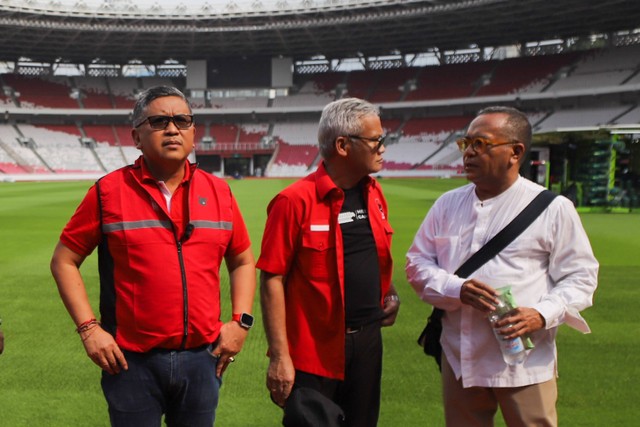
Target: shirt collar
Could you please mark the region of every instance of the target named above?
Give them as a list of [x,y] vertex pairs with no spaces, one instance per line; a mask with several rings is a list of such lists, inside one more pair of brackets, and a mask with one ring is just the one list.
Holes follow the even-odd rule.
[[[317,192],[318,195],[321,200],[325,198],[330,192],[337,190],[343,193],[343,190],[336,186],[336,185],[328,174],[326,168],[324,161],[322,161],[319,165],[315,175]],[[368,175],[362,179],[363,189],[372,184],[374,180],[371,176]]]
[[[151,173],[144,160],[142,155],[134,162],[134,169],[138,169],[139,177],[142,181],[147,181],[149,180],[154,182],[158,181]],[[187,161],[185,164],[185,172],[181,184],[188,182],[191,178],[197,166],[196,164],[192,164]]]

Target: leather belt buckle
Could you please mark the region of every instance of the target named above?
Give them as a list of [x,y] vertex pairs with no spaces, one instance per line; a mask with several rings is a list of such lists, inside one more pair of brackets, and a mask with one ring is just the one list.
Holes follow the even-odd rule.
[[359,326],[361,327],[347,327],[345,331],[347,335],[348,334],[354,334],[360,332],[363,328],[363,326]]

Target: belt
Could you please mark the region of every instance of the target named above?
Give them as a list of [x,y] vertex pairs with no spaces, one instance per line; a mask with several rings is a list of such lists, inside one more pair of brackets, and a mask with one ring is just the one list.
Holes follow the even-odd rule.
[[346,327],[345,331],[347,335],[348,334],[354,334],[359,332],[364,329],[364,326],[360,326],[358,327]]

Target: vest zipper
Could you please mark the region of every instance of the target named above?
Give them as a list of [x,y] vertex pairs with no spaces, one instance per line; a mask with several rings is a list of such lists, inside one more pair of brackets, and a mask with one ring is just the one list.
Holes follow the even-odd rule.
[[184,313],[183,318],[183,336],[181,345],[181,349],[185,348],[188,335],[188,302],[187,281],[185,268],[182,247],[182,242],[179,240],[177,240],[177,249],[181,273],[182,286],[183,290],[183,309]]

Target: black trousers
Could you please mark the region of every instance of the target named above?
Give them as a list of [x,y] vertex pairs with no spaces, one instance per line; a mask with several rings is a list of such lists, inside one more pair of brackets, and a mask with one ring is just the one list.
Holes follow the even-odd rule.
[[347,334],[345,338],[345,377],[344,381],[337,380],[315,375],[300,371],[296,371],[295,387],[308,387],[318,391],[338,404],[344,410],[347,427],[376,427],[378,422],[380,405],[380,390],[382,367],[382,356],[383,350],[380,321],[372,324],[365,326],[357,332]]

